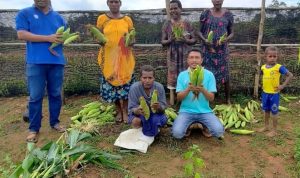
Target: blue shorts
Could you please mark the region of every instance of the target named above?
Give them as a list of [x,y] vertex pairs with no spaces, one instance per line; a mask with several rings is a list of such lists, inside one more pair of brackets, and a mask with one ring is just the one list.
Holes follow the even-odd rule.
[[273,115],[276,115],[278,112],[279,103],[280,97],[279,93],[274,94],[270,94],[262,92],[262,107],[263,111],[268,112],[270,112],[271,111]]
[[131,124],[133,119],[136,117],[140,118],[142,123],[142,130],[144,135],[149,136],[156,136],[158,133],[159,127],[160,127],[164,126],[167,122],[167,118],[164,114],[152,113],[150,115],[149,119],[147,120],[143,117],[145,116],[136,116],[131,113],[128,118],[128,123]]

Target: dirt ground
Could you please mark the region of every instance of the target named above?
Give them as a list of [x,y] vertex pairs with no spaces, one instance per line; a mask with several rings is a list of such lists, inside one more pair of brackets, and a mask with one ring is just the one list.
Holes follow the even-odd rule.
[[[184,171],[183,167],[185,163],[182,156],[191,145],[196,144],[200,147],[201,153],[196,155],[204,160],[205,166],[201,171],[205,177],[212,178],[252,177],[281,178],[297,177],[296,163],[294,159],[295,129],[300,127],[299,117],[300,115],[300,105],[296,101],[289,103],[283,103],[283,105],[293,110],[290,112],[280,113],[278,137],[270,138],[263,133],[256,133],[252,135],[243,136],[226,133],[224,141],[205,137],[195,129],[190,136],[182,140],[173,139],[170,132],[170,127],[162,128],[160,134],[149,148],[146,154],[133,151],[126,152],[112,145],[120,132],[130,128],[128,125],[120,124],[116,124],[110,125],[100,130],[101,135],[92,138],[89,142],[94,145],[96,145],[100,148],[124,156],[119,162],[128,172],[125,173],[110,169],[89,165],[74,175],[72,177],[81,178],[113,177],[158,178],[179,178],[184,177]],[[3,169],[9,169],[10,165],[20,163],[24,158],[26,150],[26,139],[28,123],[23,122],[21,115],[25,109],[27,97],[15,97],[11,98],[0,98],[0,133],[1,137],[0,148],[0,155],[11,158],[11,163],[0,158],[0,177],[3,177]],[[69,118],[77,113],[82,105],[97,99],[97,96],[73,96],[66,99],[66,103],[63,107],[61,115],[61,121],[67,126],[69,122]],[[50,140],[56,140],[60,135],[51,130],[48,123],[47,98],[44,99],[43,121],[40,135],[38,145],[42,145]],[[255,124],[250,125],[247,129],[251,129],[255,130],[263,125],[262,118],[262,113],[258,112],[254,114],[260,122]]]

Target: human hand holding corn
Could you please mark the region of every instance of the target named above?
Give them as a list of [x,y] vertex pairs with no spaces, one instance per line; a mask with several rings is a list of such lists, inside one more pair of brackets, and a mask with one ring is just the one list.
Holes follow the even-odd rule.
[[143,115],[144,115],[144,112],[141,106],[138,107],[133,109],[133,113],[138,116]]

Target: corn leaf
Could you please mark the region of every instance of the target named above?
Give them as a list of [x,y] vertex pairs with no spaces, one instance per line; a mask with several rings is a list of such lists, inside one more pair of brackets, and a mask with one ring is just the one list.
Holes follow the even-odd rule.
[[9,177],[10,178],[19,178],[22,173],[23,175],[24,169],[23,171],[22,165],[19,165],[15,170]]

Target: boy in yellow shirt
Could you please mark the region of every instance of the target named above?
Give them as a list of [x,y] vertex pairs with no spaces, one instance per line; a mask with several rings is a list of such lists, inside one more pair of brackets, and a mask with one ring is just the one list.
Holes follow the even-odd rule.
[[[264,132],[262,131],[270,131],[267,135],[267,136],[272,137],[276,135],[277,131],[277,118],[279,103],[280,95],[279,97],[279,92],[284,89],[284,88],[288,83],[293,76],[293,74],[286,69],[286,67],[277,63],[278,57],[278,48],[271,46],[266,48],[265,52],[266,64],[261,67],[262,77],[262,86],[263,90],[262,95],[262,108],[264,112],[265,125],[266,126],[258,131]],[[280,83],[280,76],[282,75],[286,75],[286,77],[285,81],[281,84]],[[272,113],[273,126],[272,130],[271,127],[270,129],[269,122],[271,114]]]

